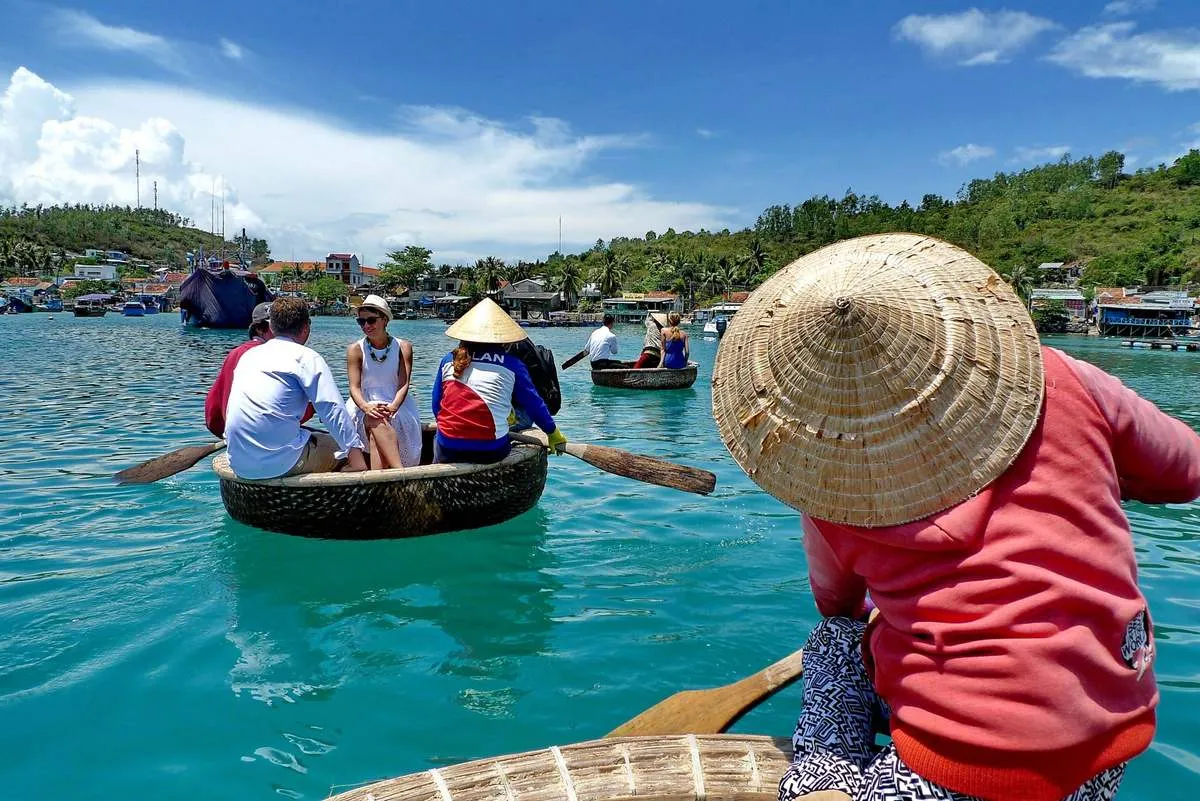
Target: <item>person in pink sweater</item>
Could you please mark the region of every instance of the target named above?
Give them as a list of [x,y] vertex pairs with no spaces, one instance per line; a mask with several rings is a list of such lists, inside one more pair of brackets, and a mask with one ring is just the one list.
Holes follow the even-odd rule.
[[[794,733],[795,761],[780,783],[780,799],[984,799],[988,801],[1100,801],[1114,797],[1128,761],[1149,747],[1155,728],[1154,642],[1150,612],[1140,591],[1130,527],[1120,502],[1181,503],[1200,498],[1200,436],[1100,369],[1040,344],[1025,306],[987,266],[948,243],[907,233],[849,239],[808,255],[780,271],[751,296],[725,334],[713,376],[714,414],[724,442],[743,469],[774,496],[800,510],[812,592],[822,619],[805,644],[804,708]],[[876,746],[878,731],[891,733],[889,745]]]

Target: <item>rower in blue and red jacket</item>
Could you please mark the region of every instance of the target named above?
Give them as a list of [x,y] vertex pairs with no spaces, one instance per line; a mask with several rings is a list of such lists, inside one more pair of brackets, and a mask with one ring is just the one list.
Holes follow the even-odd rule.
[[447,329],[446,335],[460,340],[459,346],[443,358],[434,381],[432,407],[437,423],[435,443],[435,462],[495,463],[503,459],[512,448],[508,436],[510,416],[517,407],[524,411],[537,427],[546,432],[552,453],[559,453],[567,442],[534,385],[526,367],[519,357],[505,351],[503,345],[526,339],[525,331],[492,300],[485,298]]

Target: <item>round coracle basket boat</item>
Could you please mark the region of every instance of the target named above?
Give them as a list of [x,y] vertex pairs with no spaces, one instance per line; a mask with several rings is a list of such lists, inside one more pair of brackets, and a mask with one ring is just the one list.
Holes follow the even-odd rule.
[[373,783],[332,796],[331,801],[625,801],[775,801],[778,796],[778,784],[791,762],[791,742],[786,738],[728,734],[609,738],[458,764]]
[[431,464],[434,427],[426,426],[422,464],[416,467],[347,473],[321,473],[260,480],[240,479],[231,471],[226,454],[218,455],[211,463],[219,478],[222,500],[230,516],[242,523],[285,534],[334,539],[368,539],[401,538],[483,527],[503,522],[534,508],[543,491],[547,473],[547,451],[543,448],[517,444],[506,458],[495,464]]
[[666,368],[655,368],[633,369],[632,362],[626,363],[627,367],[590,371],[594,385],[615,388],[652,390],[665,389],[682,389],[690,387],[695,383],[697,376],[697,363],[689,361],[687,367],[678,369]]

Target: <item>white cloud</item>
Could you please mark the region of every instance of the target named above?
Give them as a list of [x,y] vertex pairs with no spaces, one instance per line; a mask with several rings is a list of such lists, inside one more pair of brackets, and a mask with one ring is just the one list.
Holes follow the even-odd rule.
[[[157,179],[160,205],[192,218],[201,228],[208,228],[211,188],[218,169],[227,179],[226,230],[230,235],[241,227],[270,240],[276,257],[312,258],[334,250],[353,250],[375,261],[395,246],[419,241],[444,259],[491,253],[507,258],[544,256],[557,246],[558,218],[562,214],[565,246],[584,247],[601,237],[641,235],[646,230],[721,228],[729,225],[734,211],[694,202],[657,200],[630,183],[586,179],[598,154],[641,143],[639,137],[576,135],[562,121],[538,117],[523,131],[455,109],[421,108],[405,110],[403,132],[363,133],[302,112],[261,107],[159,84],[113,84],[76,87],[70,96],[23,68],[14,74],[0,104],[0,204],[73,202],[134,204],[133,151],[140,148],[143,202]],[[212,120],[237,120],[238,136]]]
[[938,161],[945,165],[955,164],[963,166],[975,161],[994,157],[996,150],[992,147],[969,143],[938,154]]
[[931,56],[952,58],[963,66],[974,66],[1001,62],[1045,31],[1058,27],[1056,23],[1024,12],[1003,10],[991,13],[972,8],[961,13],[942,15],[910,15],[901,20],[894,28],[894,37],[915,43]]
[[141,55],[167,69],[177,72],[184,72],[182,60],[173,44],[163,37],[127,27],[106,25],[85,12],[70,10],[56,10],[52,16],[55,36],[59,42],[81,46],[88,46],[115,52],[128,52]]
[[1139,82],[1156,83],[1169,91],[1200,90],[1200,37],[1193,32],[1159,31],[1135,34],[1135,22],[1117,22],[1083,28],[1059,42],[1049,56],[1050,60],[1091,78],[1122,78]]
[[1048,161],[1056,161],[1069,153],[1071,149],[1069,145],[1057,145],[1053,146],[1044,146],[1028,147],[1020,146],[1016,148],[1012,163],[1044,163]]
[[1157,0],[1114,0],[1104,5],[1103,14],[1110,16],[1126,16],[1142,11],[1146,11],[1154,9],[1157,4]]
[[226,38],[221,38],[219,42],[221,53],[227,58],[233,60],[243,60],[245,51],[243,47]]
[[709,129],[701,127],[696,129],[696,135],[703,139],[711,139],[716,137],[717,133]]

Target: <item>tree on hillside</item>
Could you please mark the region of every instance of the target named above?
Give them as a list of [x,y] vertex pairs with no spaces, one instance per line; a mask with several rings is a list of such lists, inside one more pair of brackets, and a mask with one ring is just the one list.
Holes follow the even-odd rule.
[[597,285],[603,297],[613,297],[620,291],[622,284],[628,273],[628,258],[615,256],[611,251],[607,251],[604,256],[592,269],[591,278]]
[[1174,164],[1169,170],[1172,174],[1177,185],[1183,187],[1200,185],[1200,150],[1193,148],[1185,155],[1176,160]]
[[1030,300],[1035,281],[1031,269],[1023,264],[1019,264],[1012,267],[1006,275],[1002,274],[1017,295],[1028,309]]
[[386,294],[393,294],[403,288],[412,288],[421,276],[432,271],[431,250],[420,246],[410,245],[400,250],[395,250],[387,253],[387,261],[382,265],[377,282]]
[[583,284],[583,271],[579,262],[573,259],[569,259],[560,266],[560,270],[554,281],[555,290],[561,293],[564,301],[568,308],[573,307]]
[[322,276],[305,284],[305,293],[312,299],[322,306],[332,303],[347,296],[348,292],[347,286],[337,279],[329,276]]
[[506,266],[503,260],[492,256],[476,260],[474,267],[475,281],[481,292],[485,294],[493,293],[499,289],[502,281],[506,279]]
[[1123,173],[1125,158],[1124,154],[1116,151],[1109,151],[1100,157],[1097,162],[1098,180],[1105,187],[1111,189],[1116,187]]

